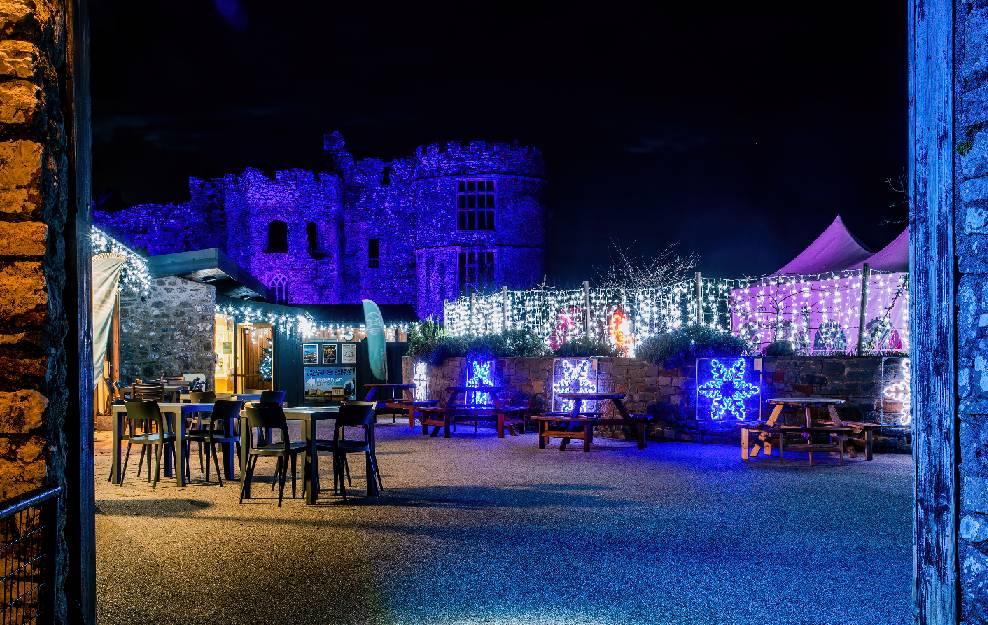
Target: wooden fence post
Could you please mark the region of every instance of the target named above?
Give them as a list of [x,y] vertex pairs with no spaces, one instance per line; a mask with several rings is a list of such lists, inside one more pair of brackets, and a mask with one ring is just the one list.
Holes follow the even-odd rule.
[[702,325],[704,321],[702,298],[702,279],[701,272],[697,271],[695,274],[695,293],[696,325]]
[[584,310],[584,338],[588,341],[590,338],[590,316],[591,312],[590,299],[590,285],[589,281],[584,281],[583,284]]
[[866,262],[863,266],[861,280],[861,290],[859,314],[859,327],[856,352],[858,357],[863,356],[865,323],[867,309],[869,285],[870,273],[870,266]]

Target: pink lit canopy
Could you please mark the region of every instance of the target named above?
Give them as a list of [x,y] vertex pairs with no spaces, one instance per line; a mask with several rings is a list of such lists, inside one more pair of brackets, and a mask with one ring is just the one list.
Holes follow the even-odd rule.
[[808,246],[798,255],[773,275],[781,275],[817,274],[821,273],[839,271],[866,260],[872,255],[846,228],[839,214],[830,225]]

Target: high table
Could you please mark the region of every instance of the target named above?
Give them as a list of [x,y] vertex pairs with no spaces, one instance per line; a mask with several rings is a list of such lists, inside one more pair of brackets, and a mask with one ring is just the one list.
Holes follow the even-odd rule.
[[[319,489],[318,456],[316,449],[317,428],[319,421],[334,420],[340,409],[336,406],[314,407],[303,407],[283,408],[286,420],[300,422],[306,448],[303,472],[303,479],[306,504],[312,505],[316,503]],[[248,448],[246,444],[241,444],[240,474],[244,476],[248,453]],[[241,414],[241,436],[247,436],[248,422],[246,414]],[[368,496],[377,495],[377,486],[375,480],[368,480]],[[250,498],[250,485],[246,483],[244,493],[245,498]]]
[[[197,413],[213,413],[213,403],[196,403],[158,402],[159,411],[164,415],[172,417],[172,424],[176,435],[175,464],[176,481],[178,486],[185,486],[185,464],[187,460],[185,456],[186,421],[188,416]],[[113,419],[112,442],[112,458],[111,481],[116,484],[121,484],[121,442],[123,441],[124,417],[126,413],[126,405],[112,405],[111,413]],[[229,480],[234,480],[233,443],[224,443],[223,448],[225,477]],[[171,468],[171,456],[165,453],[165,476],[169,475]],[[232,428],[232,423],[226,426]]]

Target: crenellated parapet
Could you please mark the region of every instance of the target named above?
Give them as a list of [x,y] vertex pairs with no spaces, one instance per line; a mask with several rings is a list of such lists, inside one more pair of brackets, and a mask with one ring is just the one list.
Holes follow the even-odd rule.
[[476,140],[467,142],[451,142],[420,146],[415,153],[416,163],[415,178],[423,178],[441,176],[456,176],[494,174],[524,176],[543,178],[545,174],[545,167],[541,151],[537,148],[516,143],[497,143]]

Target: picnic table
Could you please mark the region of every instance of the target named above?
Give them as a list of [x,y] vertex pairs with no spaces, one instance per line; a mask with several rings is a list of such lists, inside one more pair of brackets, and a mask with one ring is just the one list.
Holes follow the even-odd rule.
[[[417,407],[428,407],[438,405],[438,400],[415,400],[413,395],[415,384],[380,383],[364,384],[367,391],[363,401],[377,401],[377,414],[391,414],[394,422],[396,415],[401,414],[407,416],[410,427],[414,428],[415,415],[413,410]],[[377,391],[390,391],[391,397],[377,399]]]
[[[306,504],[311,505],[315,504],[318,498],[319,487],[318,454],[316,450],[317,426],[320,421],[335,420],[340,408],[333,406],[325,406],[315,407],[302,406],[283,409],[287,421],[298,421],[301,425],[301,433],[306,445],[306,449],[303,467],[303,479]],[[243,476],[246,466],[248,452],[247,445],[241,445],[240,471]],[[373,496],[379,494],[375,480],[368,480],[368,495]],[[248,427],[248,420],[246,414],[241,413],[241,432],[246,432]],[[244,498],[250,498],[250,486],[249,482],[244,485]]]
[[[516,425],[521,422],[529,407],[528,405],[510,405],[501,400],[500,395],[505,387],[486,385],[482,386],[452,386],[447,389],[448,393],[447,401],[442,405],[413,406],[413,425],[414,416],[418,416],[422,425],[422,435],[437,436],[441,427],[444,438],[450,438],[452,426],[457,422],[474,420],[475,425],[479,420],[494,421],[498,438],[503,438],[506,430],[513,436],[517,435]],[[467,393],[486,394],[490,403],[478,404],[470,404],[466,402],[457,402],[458,397]],[[429,426],[433,428],[430,435]]]
[[[648,419],[646,415],[631,415],[624,403],[625,394],[596,392],[582,393],[557,393],[556,398],[574,402],[569,412],[547,412],[532,418],[539,424],[539,449],[545,449],[551,438],[561,438],[560,449],[564,451],[571,439],[583,440],[584,452],[588,452],[592,443],[594,426],[620,426],[625,429],[626,436],[634,436],[639,449],[646,449],[646,426]],[[608,418],[600,411],[586,411],[582,409],[583,403],[592,401],[611,401],[619,414],[619,418]]]
[[[780,462],[784,461],[785,449],[808,452],[809,464],[813,465],[813,452],[839,453],[839,462],[843,464],[846,442],[850,437],[864,435],[865,459],[869,461],[873,459],[873,432],[881,426],[877,424],[841,420],[837,407],[845,403],[843,399],[827,397],[780,397],[767,400],[774,407],[766,422],[745,422],[740,424],[741,430],[742,460],[747,461],[758,456],[763,447],[766,455],[771,455],[774,440],[778,446]],[[777,421],[786,408],[801,410],[805,418],[805,424],[789,425]],[[830,420],[814,421],[812,412],[814,408],[826,408]],[[786,436],[799,435],[805,440],[801,443],[786,443]],[[828,437],[828,442],[813,442],[814,435]],[[752,434],[758,440],[752,444]]]

